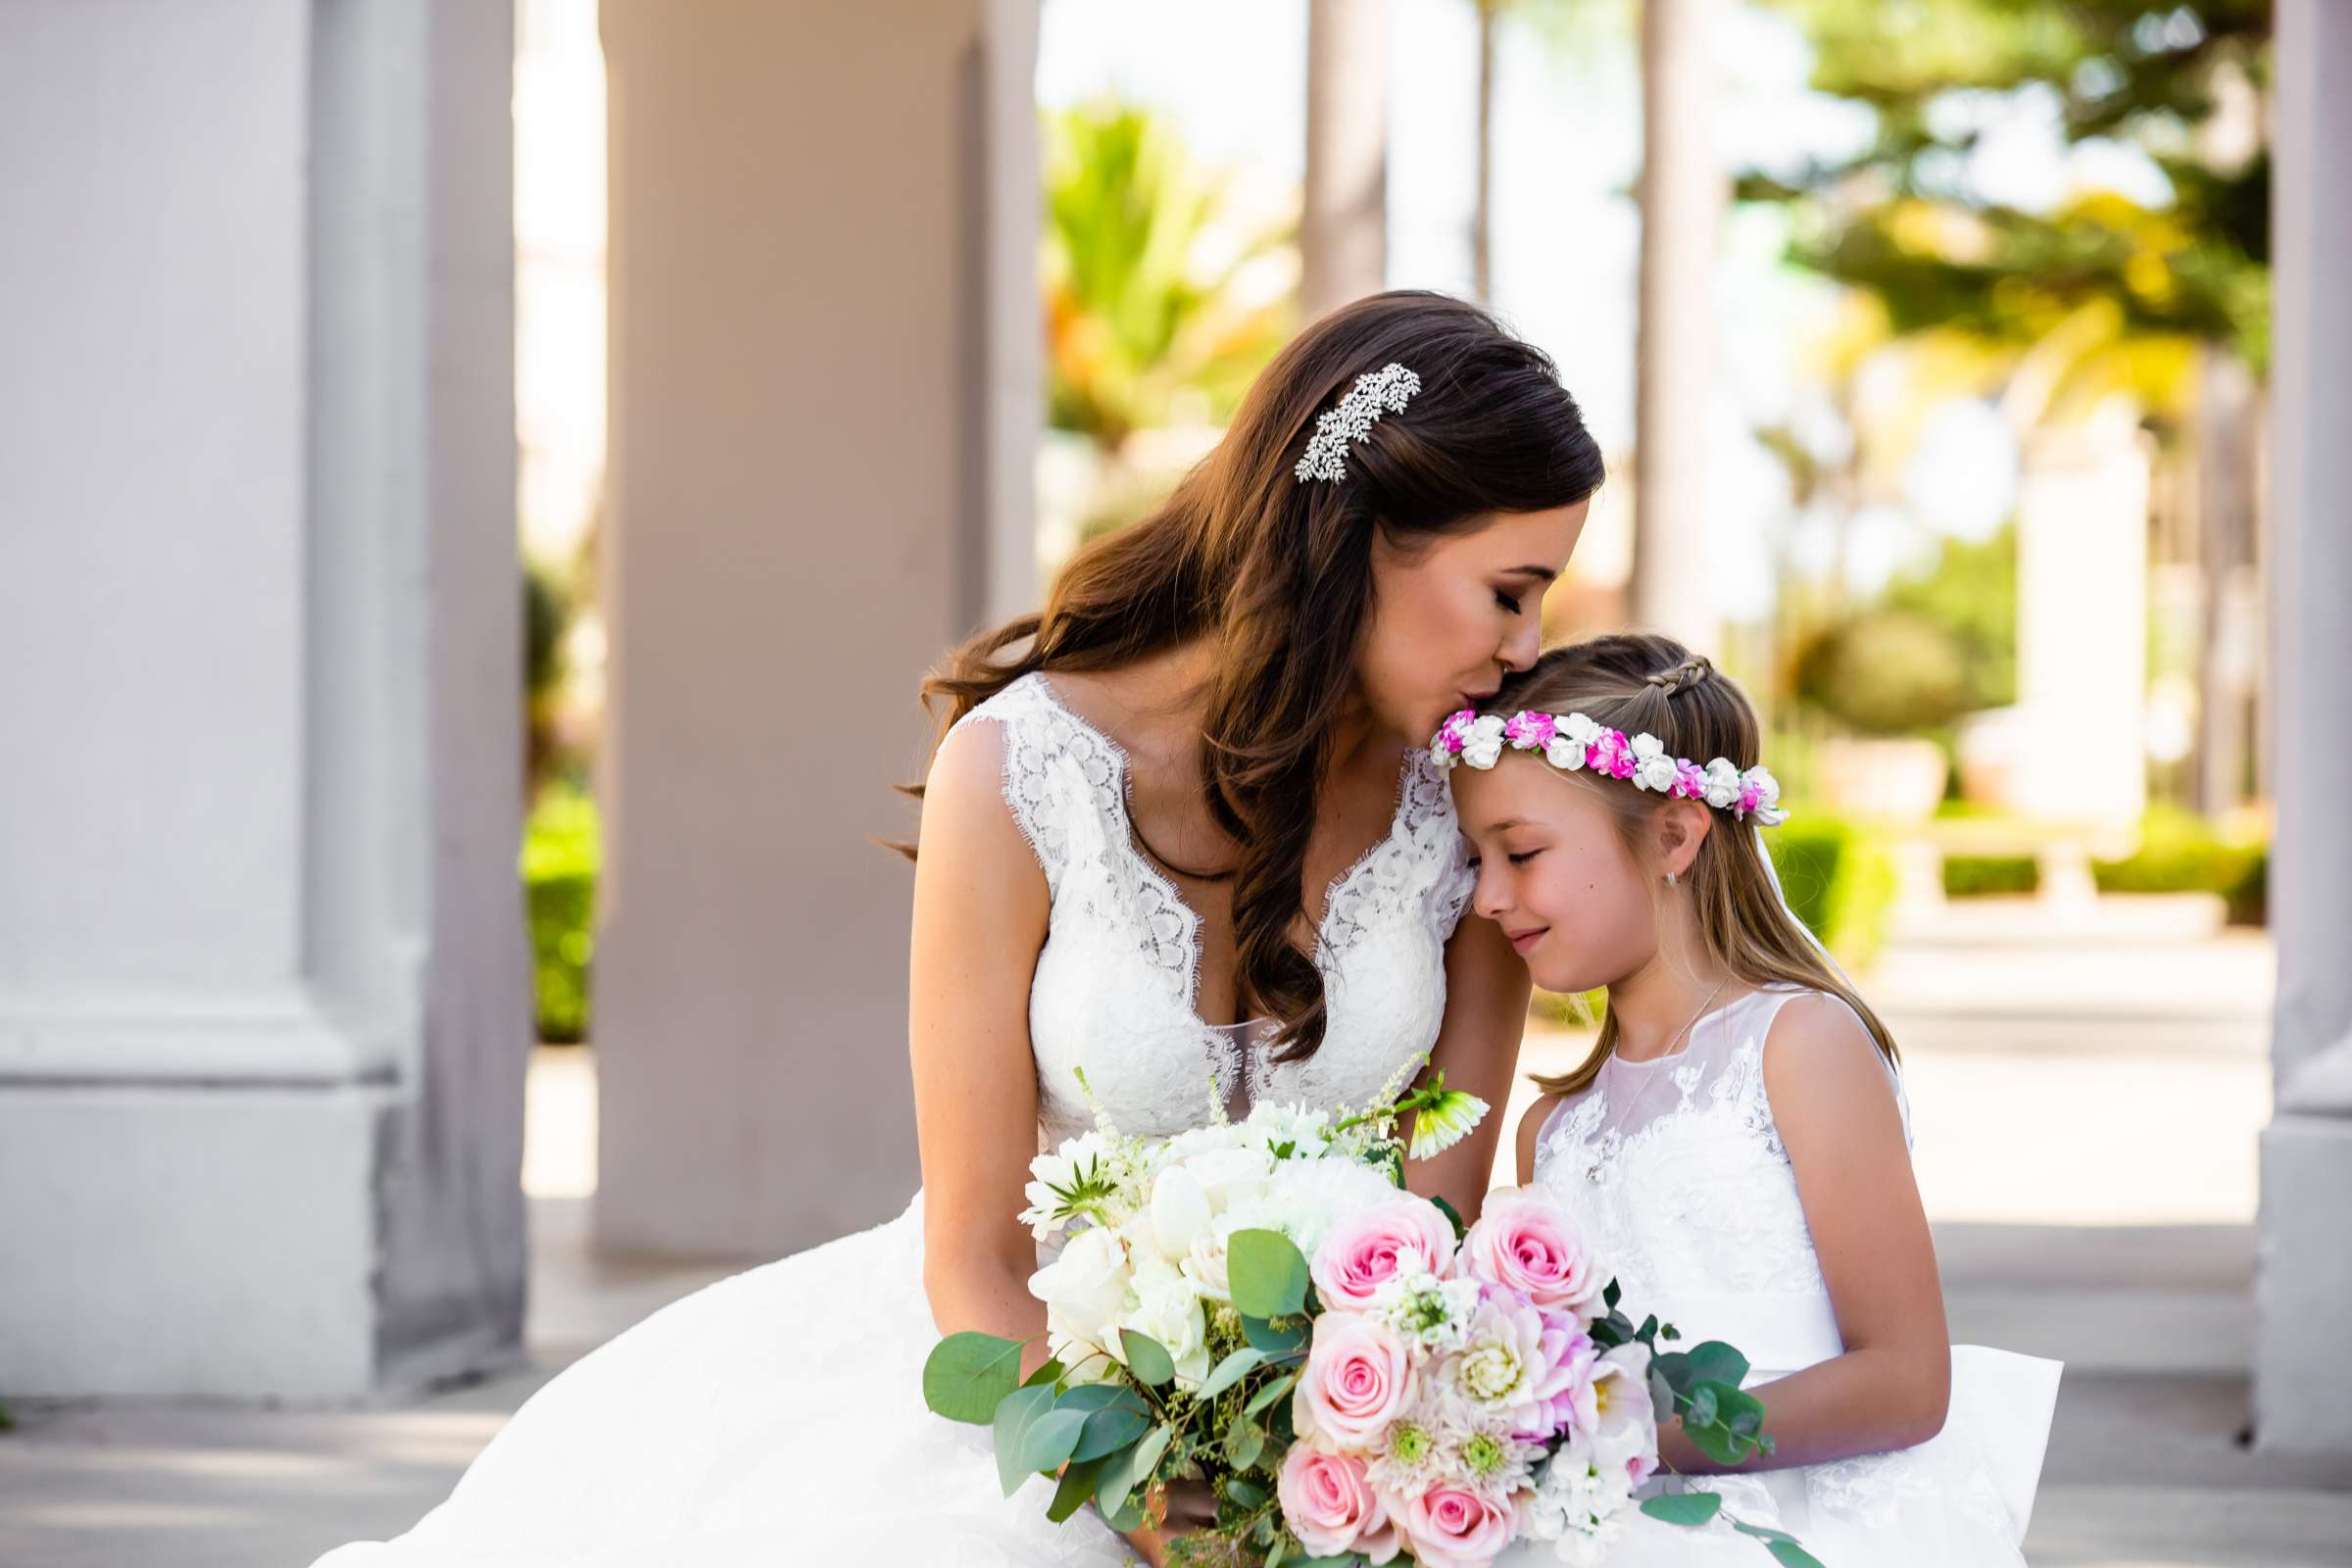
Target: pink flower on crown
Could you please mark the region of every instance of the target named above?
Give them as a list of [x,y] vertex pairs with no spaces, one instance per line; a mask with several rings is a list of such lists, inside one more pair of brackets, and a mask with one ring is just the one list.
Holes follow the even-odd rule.
[[1707,783],[1706,771],[1689,760],[1679,760],[1676,765],[1677,775],[1673,793],[1678,797],[1691,799],[1703,799],[1706,793]]
[[1506,737],[1515,749],[1535,750],[1548,747],[1557,732],[1558,720],[1551,713],[1524,710],[1514,715],[1505,728]]
[[1631,778],[1637,763],[1629,740],[1623,732],[1611,729],[1602,731],[1593,744],[1588,758],[1588,765],[1594,770],[1620,780]]
[[1756,810],[1762,799],[1762,791],[1752,777],[1744,777],[1737,801],[1738,811],[1742,817]]
[[1464,709],[1451,713],[1440,727],[1436,745],[1445,752],[1457,755],[1462,751],[1468,727],[1476,715],[1474,710]]

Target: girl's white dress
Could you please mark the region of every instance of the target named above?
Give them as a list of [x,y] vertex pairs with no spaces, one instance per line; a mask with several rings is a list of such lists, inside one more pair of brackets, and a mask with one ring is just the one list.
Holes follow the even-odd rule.
[[[1772,1021],[1801,988],[1774,987],[1740,999],[1700,1018],[1682,1051],[1644,1062],[1609,1059],[1592,1085],[1552,1111],[1537,1143],[1536,1181],[1574,1212],[1625,1290],[1627,1310],[1674,1323],[1685,1345],[1723,1339],[1750,1357],[1749,1387],[1841,1354],[1843,1346],[1765,1085],[1762,1063]],[[1794,1535],[1828,1568],[2018,1568],[2059,1380],[2059,1363],[1970,1346],[1954,1347],[1951,1408],[1941,1433],[1917,1447],[1794,1468],[1653,1483],[1652,1490],[1717,1491],[1729,1516]],[[1769,1567],[1763,1546],[1719,1521],[1700,1532],[1638,1517],[1604,1558],[1611,1568]],[[1505,1568],[1532,1568],[1549,1552],[1529,1543],[1505,1553]]]
[[[1057,1527],[1045,1519],[1051,1489],[1040,1479],[1004,1497],[986,1432],[932,1415],[920,1396],[920,1367],[939,1337],[924,1296],[921,1196],[897,1220],[720,1282],[660,1312],[565,1370],[516,1412],[439,1507],[394,1543],[344,1545],[317,1568],[857,1568],[919,1563],[924,1568],[1111,1568],[1131,1555],[1090,1510]],[[1303,1062],[1273,1063],[1197,1013],[1198,918],[1135,847],[1127,816],[1125,756],[1061,705],[1047,679],[1031,674],[975,708],[947,744],[1002,746],[1005,798],[1048,877],[1052,914],[1029,1004],[1043,1140],[1055,1143],[1092,1125],[1075,1068],[1123,1132],[1167,1135],[1208,1121],[1212,1099],[1362,1105],[1434,1043],[1445,1007],[1444,955],[1473,881],[1444,777],[1419,751],[1404,757],[1392,831],[1330,888],[1316,949],[1330,1010],[1325,1044]]]

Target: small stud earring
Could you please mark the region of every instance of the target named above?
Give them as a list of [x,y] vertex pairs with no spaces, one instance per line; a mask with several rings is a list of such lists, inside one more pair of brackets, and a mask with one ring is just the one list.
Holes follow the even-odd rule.
[[1678,885],[1679,881],[1679,874],[1670,870],[1666,875],[1665,879],[1668,886],[1672,887]]

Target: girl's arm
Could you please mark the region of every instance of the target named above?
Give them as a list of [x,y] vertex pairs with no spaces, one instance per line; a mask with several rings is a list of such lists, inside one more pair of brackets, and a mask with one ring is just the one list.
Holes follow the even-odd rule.
[[1525,1025],[1531,990],[1529,972],[1494,922],[1465,913],[1446,953],[1446,1006],[1432,1054],[1432,1068],[1445,1071],[1447,1088],[1471,1092],[1489,1103],[1491,1111],[1468,1137],[1437,1157],[1407,1165],[1409,1188],[1427,1197],[1442,1197],[1457,1210],[1465,1224],[1475,1221],[1490,1186],[1500,1136],[1502,1110],[1509,1094]]
[[1518,1184],[1524,1188],[1535,1184],[1538,1145],[1546,1120],[1562,1102],[1562,1096],[1546,1093],[1539,1098],[1526,1111],[1517,1132],[1516,1144]]
[[[1001,793],[1004,736],[993,722],[969,725],[939,750],[926,779],[914,886],[910,963],[909,1043],[924,1200],[924,1288],[941,1333],[975,1330],[1020,1340],[1043,1335],[1046,1311],[1025,1286],[1036,1265],[1033,1239],[1016,1217],[1037,1145],[1037,1094],[1028,1026],[1029,991],[1047,928],[1049,898],[1044,875]],[[1023,1353],[1024,1375],[1048,1359],[1042,1337]]]
[[[1776,1441],[1776,1452],[1750,1460],[1742,1469],[1789,1467],[1912,1446],[1936,1435],[1944,1421],[1949,1397],[1950,1345],[1933,1242],[1913,1176],[1895,1095],[1883,1059],[1857,1018],[1833,998],[1814,994],[1785,1003],[1767,1036],[1762,1067],[1772,1111],[1795,1176],[1803,1209],[1846,1349],[1842,1355],[1754,1389],[1767,1407],[1764,1428]],[[1685,1440],[1678,1427],[1662,1434],[1664,1456],[1674,1467],[1693,1474],[1721,1470]]]

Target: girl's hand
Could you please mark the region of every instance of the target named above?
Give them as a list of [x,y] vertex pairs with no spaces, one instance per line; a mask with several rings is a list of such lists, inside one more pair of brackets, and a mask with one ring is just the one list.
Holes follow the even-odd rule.
[[1202,1481],[1177,1481],[1166,1486],[1166,1514],[1158,1528],[1146,1525],[1122,1536],[1151,1568],[1163,1568],[1169,1548],[1179,1537],[1213,1526],[1217,1510],[1212,1489]]

